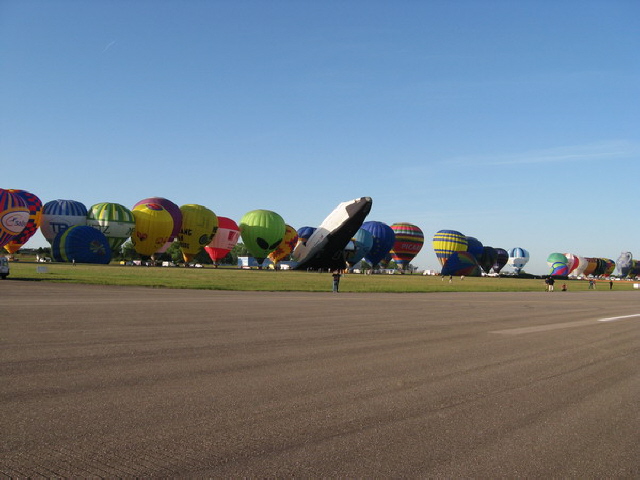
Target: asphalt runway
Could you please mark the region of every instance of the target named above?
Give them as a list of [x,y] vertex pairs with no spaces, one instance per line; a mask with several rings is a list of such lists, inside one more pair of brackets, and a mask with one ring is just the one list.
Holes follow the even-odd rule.
[[415,294],[250,293],[69,285],[9,280],[0,282],[0,476],[27,477],[640,477],[640,292],[441,293]]

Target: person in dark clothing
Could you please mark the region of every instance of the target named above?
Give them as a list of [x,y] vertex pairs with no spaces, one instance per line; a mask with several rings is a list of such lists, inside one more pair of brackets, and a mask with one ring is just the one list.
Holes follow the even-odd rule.
[[335,270],[332,275],[333,281],[333,292],[338,294],[339,290],[339,284],[341,275],[339,271]]

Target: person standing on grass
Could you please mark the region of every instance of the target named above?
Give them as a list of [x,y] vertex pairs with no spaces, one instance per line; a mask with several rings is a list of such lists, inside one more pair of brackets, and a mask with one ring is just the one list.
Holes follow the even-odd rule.
[[555,281],[553,277],[551,276],[549,277],[548,278],[548,290],[549,292],[553,292],[554,290],[554,285]]
[[339,291],[339,284],[341,275],[339,270],[334,270],[332,274],[333,282],[333,293],[338,293]]

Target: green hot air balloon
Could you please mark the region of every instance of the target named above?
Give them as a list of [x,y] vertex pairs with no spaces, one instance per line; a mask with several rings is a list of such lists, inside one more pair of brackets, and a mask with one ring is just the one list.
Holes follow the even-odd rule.
[[117,203],[102,202],[94,205],[88,210],[86,225],[90,226],[102,232],[107,239],[112,252],[117,253],[126,240],[130,237],[135,227],[135,218],[131,210]]
[[272,211],[266,210],[254,210],[245,214],[239,222],[240,233],[244,244],[249,251],[256,259],[260,264],[282,242],[286,229],[286,225],[284,219],[278,214]]

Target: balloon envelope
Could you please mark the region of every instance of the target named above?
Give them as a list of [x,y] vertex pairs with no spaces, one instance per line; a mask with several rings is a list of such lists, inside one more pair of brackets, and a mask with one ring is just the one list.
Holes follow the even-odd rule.
[[361,228],[368,231],[373,236],[373,244],[371,249],[367,253],[364,258],[373,268],[380,263],[390,251],[395,242],[395,234],[392,228],[383,222],[375,221],[367,221],[362,224]]
[[24,229],[17,235],[12,238],[4,247],[8,252],[12,254],[19,250],[35,233],[39,227],[41,222],[42,208],[41,200],[35,195],[29,192],[22,190],[9,190],[14,194],[19,196],[25,203],[29,211],[29,217]]
[[167,241],[156,253],[164,253],[177,237],[180,231],[182,223],[182,213],[179,206],[173,202],[163,197],[149,197],[151,198],[144,199],[138,202],[134,206],[134,208],[142,204],[153,203],[161,205],[171,216],[173,221],[173,229]]
[[273,251],[269,253],[268,257],[273,263],[275,265],[282,260],[287,256],[291,254],[298,241],[298,235],[296,230],[290,225],[285,225],[285,233],[283,239],[277,247]]
[[182,225],[178,238],[185,262],[189,262],[207,245],[211,242],[218,228],[218,219],[214,212],[204,206],[196,204],[188,204],[180,207],[182,214]]
[[286,229],[286,225],[283,218],[275,212],[267,210],[253,210],[245,214],[241,219],[239,225],[241,236],[244,244],[254,258],[261,262],[267,257],[269,253],[276,249],[283,239]]
[[509,259],[508,264],[513,267],[515,273],[520,273],[522,269],[528,262],[530,257],[528,251],[520,247],[516,247],[509,251]]
[[149,256],[153,255],[166,244],[173,230],[174,225],[172,215],[161,205],[156,203],[138,204],[132,211],[135,219],[135,227],[131,236],[131,240],[135,250],[141,255]]
[[392,258],[400,268],[406,268],[410,263],[420,251],[424,243],[424,235],[422,230],[417,226],[410,223],[395,223],[390,226],[395,236],[395,240],[390,252]]
[[497,256],[496,260],[493,266],[494,273],[499,273],[503,267],[507,264],[509,257],[507,250],[500,248],[496,248]]
[[86,225],[88,212],[86,207],[83,203],[72,200],[57,199],[48,202],[44,204],[42,212],[41,231],[46,240],[50,243],[52,243],[57,234],[73,226]]
[[464,252],[458,251],[451,254],[443,266],[441,273],[443,275],[468,276],[481,276],[481,270],[475,257],[469,252]]
[[74,226],[60,232],[55,238],[52,245],[52,255],[56,261],[63,262],[70,262],[100,264],[108,264],[111,259],[111,249],[108,240],[102,232],[92,227],[86,226]]
[[0,247],[4,246],[23,231],[29,220],[29,209],[25,201],[19,196],[8,190],[0,189]]
[[212,240],[205,248],[212,261],[217,264],[219,262],[230,252],[237,243],[240,235],[239,228],[235,221],[226,217],[218,217],[218,228]]
[[624,277],[628,276],[632,265],[632,261],[633,257],[631,252],[622,252],[616,263],[617,268],[619,276]]
[[135,218],[129,209],[117,203],[103,202],[91,206],[88,211],[86,224],[94,228],[99,230],[104,234],[108,241],[112,252],[118,252],[123,244],[131,235],[135,226]]
[[483,254],[483,245],[477,238],[473,237],[467,236],[467,251],[475,257],[478,262]]
[[453,253],[467,250],[468,242],[466,236],[459,232],[454,230],[439,230],[434,236],[432,242],[433,248],[440,263],[444,266],[447,260]]
[[483,246],[483,252],[478,262],[480,266],[485,273],[489,273],[489,272],[496,262],[498,257],[498,253],[496,249],[492,247],[488,246]]
[[351,241],[353,248],[349,250],[345,249],[345,258],[349,266],[352,267],[365,257],[373,246],[374,239],[372,235],[369,231],[362,228],[359,228],[355,235],[352,237]]

